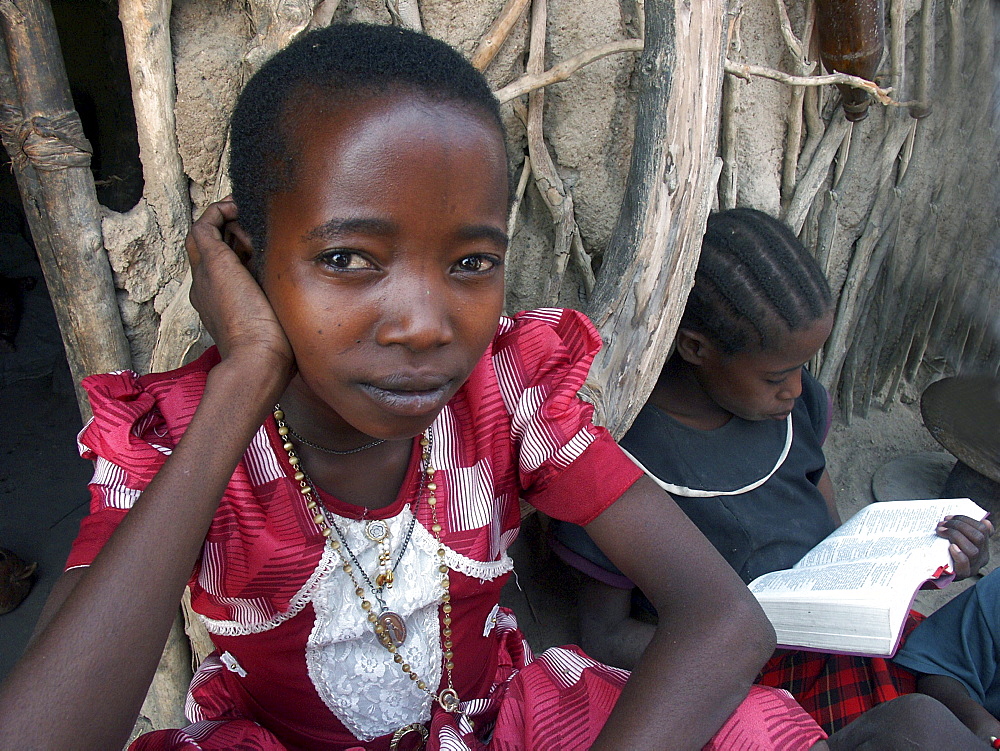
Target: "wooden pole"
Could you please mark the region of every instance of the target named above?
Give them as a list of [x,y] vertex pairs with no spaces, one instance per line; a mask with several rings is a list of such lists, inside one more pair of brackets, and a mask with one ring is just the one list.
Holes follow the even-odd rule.
[[629,426],[654,386],[671,345],[693,278],[713,194],[723,73],[725,3],[719,0],[692,3],[681,0],[646,0],[645,48],[638,64],[639,96],[631,165],[623,203],[588,310],[604,339],[605,349],[599,354],[582,395],[596,405],[598,418],[618,438]]
[[59,323],[84,419],[91,411],[78,383],[86,375],[129,367],[130,354],[117,305],[112,274],[103,245],[99,205],[90,168],[91,147],[83,135],[81,120],[74,109],[51,10],[46,0],[19,0],[18,4],[0,4],[0,24],[17,100],[11,100],[12,91],[4,92],[4,140],[13,164],[33,235]]

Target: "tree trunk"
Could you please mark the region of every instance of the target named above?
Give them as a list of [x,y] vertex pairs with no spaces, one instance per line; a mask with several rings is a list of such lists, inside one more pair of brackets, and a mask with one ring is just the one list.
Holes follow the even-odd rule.
[[[133,101],[144,181],[143,198],[127,220],[135,229],[130,233],[135,241],[141,239],[148,252],[155,253],[158,249],[179,268],[184,268],[183,242],[191,222],[190,200],[177,142],[174,110],[175,92],[173,61],[169,31],[171,0],[121,0],[119,10],[132,84]],[[188,301],[189,281],[187,277],[162,315],[150,366],[152,372],[166,371],[180,366],[202,333],[200,320]]]
[[713,193],[723,66],[723,22],[725,7],[722,0],[689,3],[678,0],[655,0],[646,3],[646,44],[638,66],[640,89],[631,167],[621,210],[588,311],[606,343],[592,369],[583,394],[597,406],[599,420],[618,438],[628,429],[653,387],[667,356],[693,280]]

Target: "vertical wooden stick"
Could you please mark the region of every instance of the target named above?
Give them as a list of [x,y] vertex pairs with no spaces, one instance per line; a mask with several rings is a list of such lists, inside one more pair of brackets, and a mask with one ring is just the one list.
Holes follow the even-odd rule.
[[[0,14],[0,23],[21,110],[21,122],[14,130],[19,132],[7,142],[18,173],[30,164],[37,179],[37,194],[28,193],[34,181],[19,183],[25,205],[34,202],[43,221],[34,223],[31,231],[41,230],[44,235],[35,238],[46,279],[60,293],[53,301],[75,383],[87,375],[129,367],[130,353],[117,304],[111,270],[103,246],[99,206],[90,168],[90,151],[73,105],[51,10],[45,0],[20,0],[18,6],[24,21],[13,20],[9,14]],[[89,416],[89,406],[79,387],[77,394],[83,416]]]

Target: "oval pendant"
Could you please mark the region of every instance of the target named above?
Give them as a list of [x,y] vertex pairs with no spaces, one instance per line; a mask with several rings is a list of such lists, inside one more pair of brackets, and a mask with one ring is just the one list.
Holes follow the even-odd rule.
[[384,520],[371,520],[366,526],[365,533],[368,538],[373,541],[379,543],[386,539],[389,535],[389,528],[387,524]]
[[399,614],[389,610],[383,610],[377,617],[377,623],[383,626],[394,646],[399,647],[405,642],[407,634],[407,629],[404,620]]

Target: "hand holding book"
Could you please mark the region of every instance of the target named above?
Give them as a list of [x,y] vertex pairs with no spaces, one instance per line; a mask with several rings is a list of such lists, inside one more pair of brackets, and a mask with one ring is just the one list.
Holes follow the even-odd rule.
[[989,561],[989,551],[988,542],[994,531],[992,523],[984,518],[980,520],[959,515],[946,516],[936,529],[937,534],[948,539],[952,544],[948,547],[953,562],[956,581],[962,580],[978,572]]
[[803,557],[793,568],[760,576],[749,585],[774,626],[781,646],[886,657],[895,653],[905,619],[916,591],[927,580],[940,587],[955,579],[955,571],[968,575],[982,565],[981,549],[988,559],[987,538],[993,527],[983,521],[987,512],[967,498],[874,503],[864,508]]

